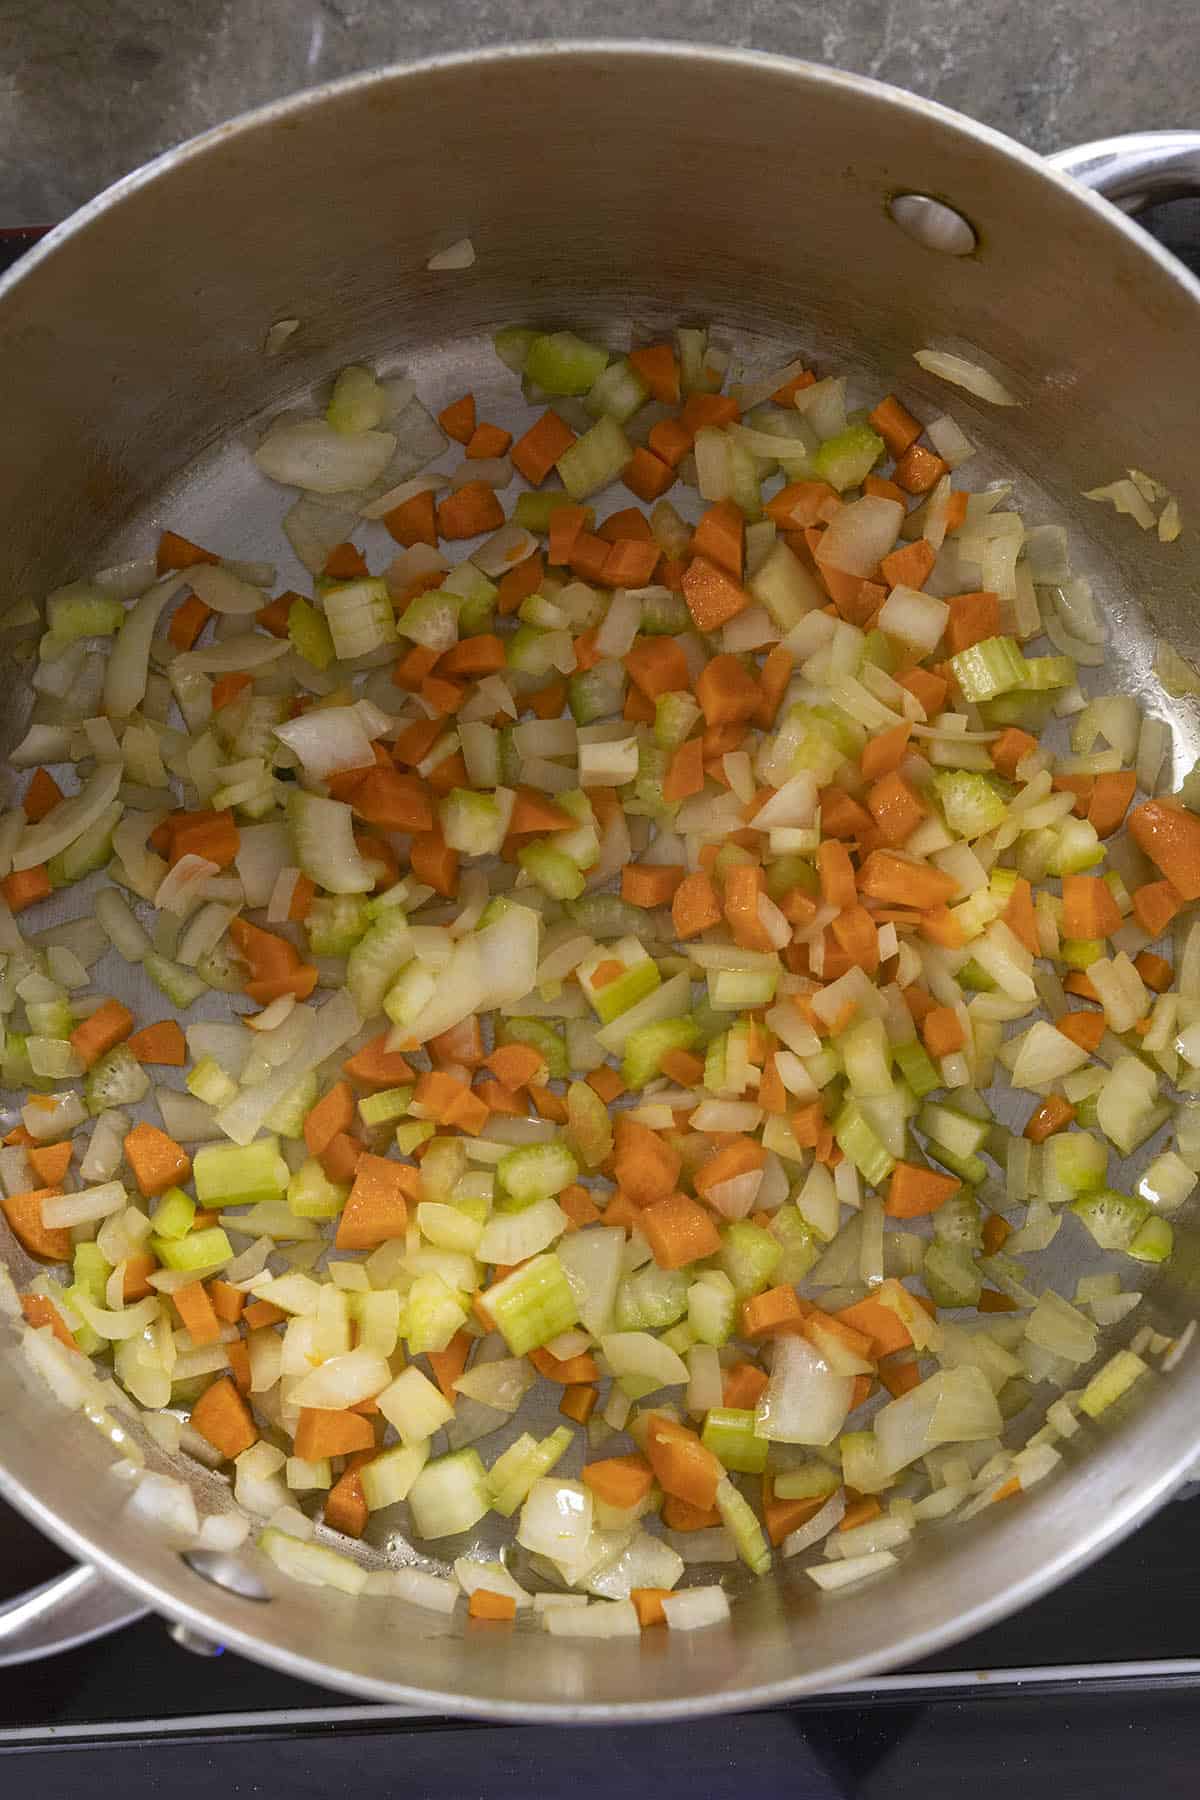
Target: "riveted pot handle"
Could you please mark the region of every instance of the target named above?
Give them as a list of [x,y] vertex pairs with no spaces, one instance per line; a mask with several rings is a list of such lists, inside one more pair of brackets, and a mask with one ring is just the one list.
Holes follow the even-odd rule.
[[1154,203],[1200,194],[1200,132],[1180,130],[1144,132],[1117,136],[1062,150],[1048,157],[1051,166],[1090,187],[1131,215]]
[[0,1668],[66,1651],[119,1628],[143,1616],[147,1609],[133,1595],[110,1581],[108,1577],[90,1566],[81,1566],[0,1606]]

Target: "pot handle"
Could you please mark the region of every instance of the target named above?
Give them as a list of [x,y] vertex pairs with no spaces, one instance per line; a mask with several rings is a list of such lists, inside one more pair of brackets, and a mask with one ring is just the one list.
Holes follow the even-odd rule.
[[1171,130],[1125,134],[1072,147],[1053,154],[1046,159],[1052,167],[1090,187],[1132,215],[1153,203],[1200,194],[1200,131]]
[[0,1607],[0,1669],[72,1649],[135,1621],[148,1610],[131,1595],[95,1568],[80,1565]]

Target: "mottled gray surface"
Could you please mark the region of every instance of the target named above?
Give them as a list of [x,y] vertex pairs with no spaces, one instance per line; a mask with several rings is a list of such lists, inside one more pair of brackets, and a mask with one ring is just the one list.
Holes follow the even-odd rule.
[[1193,0],[941,0],[587,0],[196,0],[0,0],[0,222],[55,221],[109,182],[166,147],[255,104],[346,73],[451,49],[556,36],[663,37],[764,49],[864,72],[936,98],[1044,150],[1124,129],[1197,124],[1200,111],[1200,60]]

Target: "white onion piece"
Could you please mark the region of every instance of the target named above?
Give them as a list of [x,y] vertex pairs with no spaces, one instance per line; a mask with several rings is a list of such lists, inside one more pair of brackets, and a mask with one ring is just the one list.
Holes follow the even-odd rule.
[[817,552],[817,560],[848,573],[865,577],[872,575],[881,560],[893,547],[905,512],[900,503],[878,496],[869,495],[841,507],[822,536]]
[[119,765],[105,765],[96,770],[78,794],[57,804],[43,820],[26,828],[12,855],[12,869],[18,872],[37,866],[66,849],[94,824],[113,802],[121,785],[122,771]]
[[171,667],[173,677],[182,679],[199,674],[250,673],[290,655],[290,645],[287,639],[278,639],[261,634],[243,634],[207,644],[201,645],[174,658]]
[[133,604],[122,625],[105,668],[104,681],[104,713],[111,719],[126,719],[141,705],[146,693],[151,642],[163,608],[185,583],[185,576],[171,572]]
[[956,355],[929,349],[921,349],[914,353],[914,360],[929,373],[960,387],[982,399],[1004,407],[1021,404],[999,380],[978,364]]
[[976,447],[966,436],[954,420],[947,415],[940,415],[925,427],[926,434],[937,453],[952,471],[967,461],[976,454]]
[[173,912],[181,916],[187,911],[195,889],[207,878],[219,873],[218,865],[197,854],[185,853],[170,869],[159,885],[154,895],[153,903],[156,908]]
[[674,1631],[699,1629],[727,1622],[730,1617],[729,1601],[724,1591],[718,1584],[687,1589],[666,1595],[663,1600],[663,1611],[669,1628]]
[[364,1346],[330,1358],[308,1375],[303,1377],[291,1391],[290,1400],[295,1406],[337,1410],[355,1405],[382,1392],[391,1383],[392,1375],[386,1359]]
[[490,458],[466,459],[452,472],[450,482],[451,488],[456,491],[475,482],[481,482],[496,489],[505,489],[513,480],[513,466],[508,456]]
[[200,600],[218,614],[240,617],[255,615],[266,603],[266,597],[261,586],[255,585],[226,567],[200,564],[187,571],[188,584]]
[[510,523],[502,527],[471,555],[470,561],[486,575],[493,578],[505,574],[532,555],[537,548],[537,541],[531,533],[518,525]]
[[263,344],[264,354],[275,355],[281,351],[288,341],[300,327],[301,321],[297,318],[287,318],[276,321],[267,329]]
[[839,1524],[845,1513],[846,1505],[844,1490],[838,1489],[813,1517],[787,1536],[781,1547],[781,1555],[789,1558],[801,1553],[823,1539]]
[[472,239],[465,237],[430,257],[426,264],[426,269],[431,272],[452,272],[464,270],[472,266],[477,258]]
[[428,473],[418,475],[393,487],[383,494],[366,502],[359,510],[359,517],[370,520],[379,519],[407,501],[423,493],[440,491],[448,485],[446,475],[438,473]]
[[331,774],[375,767],[375,755],[356,707],[352,705],[315,710],[274,727],[275,736],[296,753],[309,775],[321,781]]
[[382,475],[396,448],[397,439],[391,432],[372,430],[351,434],[338,433],[325,419],[288,417],[276,421],[266,432],[253,456],[262,473],[281,483],[318,493],[335,494],[368,487]]
[[75,1193],[47,1196],[41,1203],[42,1222],[48,1228],[70,1227],[104,1218],[123,1209],[129,1200],[124,1185],[118,1181],[111,1181]]
[[309,1013],[311,1024],[300,1047],[263,1082],[243,1092],[217,1113],[215,1122],[226,1135],[242,1145],[250,1143],[268,1114],[300,1080],[352,1037],[361,1027],[362,1021],[348,991],[338,990],[315,1015]]
[[776,1344],[774,1364],[767,1389],[758,1403],[755,1434],[777,1441],[817,1446],[830,1444],[840,1430],[850,1409],[855,1378],[833,1374],[826,1360],[803,1338],[781,1338]]

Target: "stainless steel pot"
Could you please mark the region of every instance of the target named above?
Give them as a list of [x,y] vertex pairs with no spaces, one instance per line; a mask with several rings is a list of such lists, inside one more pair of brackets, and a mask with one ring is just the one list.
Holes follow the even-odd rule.
[[[471,385],[496,418],[512,394],[486,348],[489,329],[508,319],[566,321],[601,330],[708,320],[767,363],[802,346],[822,365],[858,367],[932,412],[948,406],[990,458],[1071,523],[1113,621],[1112,674],[1175,726],[1182,767],[1200,751],[1196,716],[1158,693],[1150,671],[1155,633],[1166,629],[1185,652],[1200,650],[1190,537],[1168,548],[1078,495],[1132,465],[1150,470],[1180,495],[1185,521],[1200,516],[1194,421],[1200,287],[1113,208],[1062,175],[1069,167],[1126,203],[1198,186],[1200,139],[1180,133],[1118,142],[1048,165],[999,135],[934,105],[863,79],[761,56],[660,45],[595,44],[484,53],[350,79],[213,131],[120,182],[50,236],[0,289],[0,384],[6,397],[0,592],[21,599],[146,543],[164,522],[249,556],[276,542],[278,507],[253,488],[236,434],[255,415],[289,402],[339,363],[397,352],[438,404]],[[363,1696],[497,1718],[660,1719],[786,1700],[924,1654],[1016,1608],[1096,1557],[1170,1494],[1197,1448],[1200,1375],[1194,1356],[1105,1417],[1088,1450],[1020,1505],[923,1537],[889,1581],[826,1600],[793,1568],[742,1588],[729,1627],[626,1646],[474,1632],[393,1603],[290,1585],[249,1552],[201,1571],[128,1519],[108,1444],[37,1388],[11,1353],[0,1364],[0,1490],[87,1564],[185,1629],[305,1677]],[[109,1602],[90,1569],[0,1621],[0,1658],[64,1627],[89,1636]],[[922,344],[987,353],[1019,393],[1022,407],[993,411],[924,378],[911,356]],[[1176,1332],[1200,1303],[1200,1235],[1183,1223],[1176,1256],[1136,1316]],[[430,254],[469,234],[479,257],[468,273],[429,274]],[[263,356],[266,327],[292,315],[303,322],[282,356]],[[12,691],[0,741],[12,744],[28,705]],[[210,1509],[220,1483],[194,1467],[189,1473]]]

